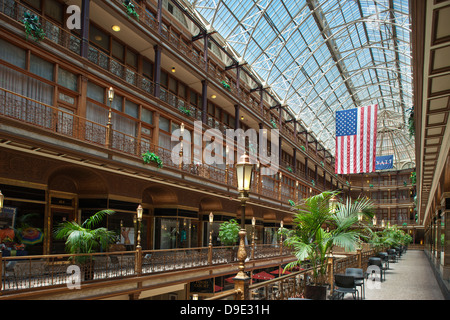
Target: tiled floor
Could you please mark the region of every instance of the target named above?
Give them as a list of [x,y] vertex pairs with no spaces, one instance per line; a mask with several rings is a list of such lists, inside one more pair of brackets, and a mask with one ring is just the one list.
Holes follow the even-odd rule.
[[[429,262],[424,252],[419,250],[409,250],[395,263],[390,263],[389,270],[386,271],[386,276],[385,281],[376,283],[366,283],[365,300],[444,300],[444,297],[439,287],[432,270]],[[347,294],[345,300],[352,298],[351,294]]]

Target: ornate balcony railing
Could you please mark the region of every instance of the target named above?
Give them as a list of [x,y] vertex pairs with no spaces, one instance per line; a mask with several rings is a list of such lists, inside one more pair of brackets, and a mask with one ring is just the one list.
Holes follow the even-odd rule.
[[[152,13],[147,10],[144,5],[134,3],[139,17],[138,24],[150,32],[158,34],[182,56],[187,58],[193,63],[203,70],[208,66],[207,70],[212,82],[216,81],[220,87],[222,82],[227,80],[225,69],[213,64],[211,60],[205,61],[203,56],[199,54],[193,43],[184,41],[179,34],[172,27],[168,28],[163,20],[159,29],[159,23]],[[59,49],[64,49],[81,56],[82,39],[75,33],[53,22],[16,0],[0,0],[0,12],[16,21],[22,21],[24,12],[29,11],[38,17],[48,40],[57,45]],[[92,45],[88,44],[87,59],[113,76],[121,79],[130,85],[146,92],[152,97],[155,93],[155,84],[149,79],[132,68],[113,58]],[[229,92],[259,114],[265,119],[271,118],[272,111],[266,108],[261,109],[259,103],[247,92],[231,83]],[[160,95],[156,97],[176,109],[183,107],[190,107],[186,101],[161,87]],[[283,134],[299,146],[304,145],[303,138],[294,136],[292,127],[285,123],[280,129]],[[304,149],[310,158],[328,165],[334,165],[312,150]],[[222,130],[226,129],[226,125],[208,118],[208,125]],[[123,14],[127,14],[121,0],[113,1],[120,7]],[[201,120],[201,110],[195,110],[192,115],[196,119]]]
[[[214,247],[206,247],[160,250],[142,250],[84,254],[61,254],[30,256],[2,257],[0,250],[0,274],[1,294],[6,294],[23,290],[71,285],[88,281],[102,281],[126,277],[146,275],[220,265],[238,263],[235,248],[226,246]],[[281,251],[279,245],[263,245],[257,244],[253,254],[251,245],[246,249],[251,260],[272,259],[291,256],[290,249],[283,247]],[[81,260],[85,263],[76,262]]]
[[[251,300],[286,300],[290,298],[298,298],[304,297],[305,286],[311,282],[313,272],[313,268],[307,267],[305,269],[281,276],[277,278],[250,285],[247,290],[250,292],[243,294]],[[340,273],[344,273],[346,268],[358,268],[367,269],[367,263],[370,257],[376,253],[373,249],[368,249],[363,251],[359,250],[355,253],[342,257],[333,257],[328,259],[328,269],[327,273],[328,285],[331,291],[333,290],[333,284],[334,274]],[[214,295],[206,300],[241,300],[243,297],[241,293],[234,290]]]

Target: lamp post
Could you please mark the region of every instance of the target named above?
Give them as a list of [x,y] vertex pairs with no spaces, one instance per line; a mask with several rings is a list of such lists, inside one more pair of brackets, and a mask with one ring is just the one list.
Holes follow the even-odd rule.
[[4,205],[4,196],[0,190],[0,211],[1,213]]
[[139,205],[136,211],[137,213],[137,244],[136,248],[141,248],[141,241],[140,230],[141,220],[142,222],[143,209],[141,205]]
[[238,198],[241,202],[241,227],[239,234],[240,241],[237,256],[239,263],[239,271],[234,279],[235,283],[235,289],[242,300],[246,300],[248,295],[248,291],[247,289],[249,277],[245,273],[245,261],[247,257],[245,246],[245,238],[246,234],[245,227],[245,205],[249,197],[249,193],[252,181],[254,165],[250,163],[248,155],[244,154],[236,165],[236,169],[238,188],[239,194]]
[[209,230],[210,228],[209,237],[209,243],[208,260],[208,264],[211,265],[212,265],[212,232],[213,234],[212,226],[214,218],[214,216],[212,212],[210,212],[209,217]]
[[106,146],[110,148],[111,144],[112,130],[111,131],[112,124],[111,120],[112,116],[112,102],[114,98],[114,90],[111,86],[108,91],[109,108],[108,117],[107,127],[106,138]]
[[254,216],[252,219],[252,252],[251,257],[252,261],[254,259],[255,247],[255,230],[256,220]]
[[284,223],[282,219],[280,222],[280,257],[282,254],[283,247],[282,249],[283,243],[283,231]]
[[137,223],[137,238],[136,243],[137,241],[136,250],[136,257],[135,262],[136,260],[135,269],[137,270],[135,270],[138,275],[140,275],[142,271],[142,253],[140,229],[142,218],[143,213],[143,209],[141,205],[139,205],[136,211]]

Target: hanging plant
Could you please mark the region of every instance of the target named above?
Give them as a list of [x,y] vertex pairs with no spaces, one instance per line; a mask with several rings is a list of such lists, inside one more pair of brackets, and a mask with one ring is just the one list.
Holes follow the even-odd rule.
[[179,107],[179,110],[184,114],[188,116],[191,116],[191,110],[184,107]]
[[369,184],[369,187],[372,188],[375,186],[373,184]]
[[129,16],[134,16],[138,21],[139,19],[139,15],[135,10],[135,6],[132,2],[131,0],[125,0],[123,3],[123,4],[126,8],[126,11]]
[[148,151],[142,154],[142,158],[145,164],[152,162],[156,163],[158,168],[162,168],[163,167],[163,163],[159,156],[158,156],[154,153]]
[[322,161],[320,161],[320,164],[323,168],[324,166],[324,162]]
[[313,180],[311,180],[311,182],[314,188],[315,184],[315,181]]
[[412,172],[410,178],[412,185],[415,185],[416,183],[416,172]]
[[270,120],[270,121],[272,125],[272,126],[275,130],[277,127],[276,121],[273,119]]
[[224,80],[222,80],[221,83],[226,90],[230,91],[231,89],[230,85]]
[[34,15],[27,11],[27,12],[24,13],[24,17],[22,21],[24,24],[27,40],[30,35],[36,42],[38,42],[44,39],[45,35],[44,31],[41,27],[38,16]]
[[408,130],[411,138],[415,136],[415,126],[414,117],[415,119],[414,112],[414,107],[408,110],[410,110],[410,113],[408,121]]
[[303,145],[299,147],[304,151],[306,151],[305,145],[304,147]]
[[287,172],[288,170],[291,174],[293,171],[291,167],[287,167]]

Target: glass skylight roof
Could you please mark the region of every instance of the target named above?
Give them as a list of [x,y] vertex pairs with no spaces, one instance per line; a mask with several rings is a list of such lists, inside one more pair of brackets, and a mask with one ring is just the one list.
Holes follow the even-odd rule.
[[215,0],[190,0],[192,9],[205,24],[218,32],[228,46],[232,48],[237,59],[242,58],[262,82],[267,84],[282,103],[286,105],[304,127],[309,128],[320,142],[333,154],[335,149],[335,112],[369,104],[379,104],[377,155],[393,155],[397,170],[408,166],[415,162],[414,141],[410,138],[407,125],[410,110],[413,102],[410,35],[410,22],[408,0],[304,0],[290,1],[268,0],[261,1]]

